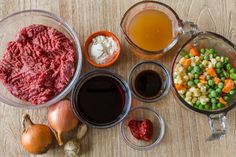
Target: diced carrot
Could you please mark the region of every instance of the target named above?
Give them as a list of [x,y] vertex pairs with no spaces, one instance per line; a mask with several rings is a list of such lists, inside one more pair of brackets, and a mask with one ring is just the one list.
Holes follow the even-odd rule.
[[199,78],[201,83],[205,83],[203,84],[207,83],[206,78],[206,76],[204,75],[200,75]]
[[200,82],[204,84],[208,82],[205,80],[200,80]]
[[220,96],[219,102],[226,106],[227,104],[227,102],[221,97]]
[[175,84],[176,89],[178,90],[182,90],[183,89],[183,85],[179,84]]
[[190,50],[190,54],[193,56],[199,56],[200,54],[196,48],[194,47],[193,46]]
[[204,75],[200,75],[199,78],[201,80],[205,80],[206,78],[206,76]]
[[182,63],[182,65],[185,66],[183,67],[187,69],[188,67],[191,63],[191,59],[185,59]]
[[214,68],[208,68],[207,71],[208,74],[213,77],[217,76],[217,75]]
[[234,85],[234,81],[230,79],[226,79],[224,82],[224,86],[222,90],[224,93],[229,93],[232,88],[233,90]]
[[217,77],[214,78],[214,83],[216,84],[220,84],[219,83],[221,80]]

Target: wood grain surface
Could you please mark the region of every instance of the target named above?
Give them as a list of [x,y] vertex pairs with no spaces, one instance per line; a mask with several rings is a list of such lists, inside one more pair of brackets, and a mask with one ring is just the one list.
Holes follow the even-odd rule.
[[[235,132],[236,126],[236,118],[235,109],[231,110],[227,115],[228,121],[228,128],[226,137],[219,141],[207,142],[205,141],[210,133],[207,117],[203,115],[187,110],[176,102],[171,92],[166,97],[157,103],[149,104],[145,104],[138,102],[134,105],[144,105],[149,106],[160,112],[164,119],[166,124],[166,133],[164,139],[160,145],[149,151],[136,151],[126,145],[122,140],[119,130],[119,126],[104,130],[94,129],[89,129],[87,136],[81,142],[81,156],[88,157],[150,157],[154,156],[165,157],[232,157],[236,156]],[[126,10],[138,0],[0,0],[0,19],[14,12],[27,9],[42,9],[52,12],[61,17],[70,24],[77,34],[82,44],[87,36],[91,33],[98,30],[108,30],[115,33],[122,43],[122,53],[117,63],[109,68],[122,75],[127,81],[127,76],[133,65],[140,61],[129,50],[122,34],[119,23]],[[208,30],[216,32],[223,35],[236,43],[236,0],[160,0],[171,6],[179,15],[181,19],[193,21],[198,24],[201,30]],[[35,110],[28,110],[11,107],[2,103],[0,105],[0,157],[29,157],[34,156],[27,153],[23,150],[20,143],[21,127],[21,116],[25,113],[29,113],[35,123],[43,123],[47,124],[47,108]],[[62,149],[55,146],[46,154],[40,156],[42,157],[61,157],[65,156]],[[158,61],[169,67],[175,50]],[[83,74],[94,68],[85,61],[83,63]]]

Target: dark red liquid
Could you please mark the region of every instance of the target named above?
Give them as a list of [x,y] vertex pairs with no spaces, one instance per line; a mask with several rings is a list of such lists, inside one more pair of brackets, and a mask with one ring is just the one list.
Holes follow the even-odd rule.
[[144,97],[148,97],[148,98],[157,96],[162,88],[162,80],[158,73],[152,70],[145,70],[141,72],[140,72],[135,79],[134,86],[134,87],[138,94]]
[[79,91],[78,96],[78,104],[77,109],[80,113],[84,119],[91,123],[98,124],[105,124],[110,123],[116,120],[121,113],[122,113],[124,104],[124,91],[121,87],[120,83],[116,80],[110,77],[106,76],[96,76],[84,83]]

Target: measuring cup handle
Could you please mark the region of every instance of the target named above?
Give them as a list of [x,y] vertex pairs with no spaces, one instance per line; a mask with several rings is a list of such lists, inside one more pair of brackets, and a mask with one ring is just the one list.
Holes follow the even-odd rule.
[[221,114],[217,114],[209,115],[209,122],[211,130],[211,134],[209,138],[206,140],[209,141],[220,139],[224,137],[226,132],[227,124],[226,119],[227,121],[226,114],[227,113],[219,113]]
[[184,35],[193,35],[199,32],[198,26],[194,23],[190,21],[182,21],[182,25],[181,30]]

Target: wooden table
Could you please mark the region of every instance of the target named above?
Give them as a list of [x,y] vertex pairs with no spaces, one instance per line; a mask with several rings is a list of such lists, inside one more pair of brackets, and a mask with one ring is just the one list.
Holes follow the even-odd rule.
[[[210,142],[205,141],[209,134],[210,130],[207,117],[200,114],[189,111],[179,105],[173,97],[171,92],[167,97],[156,103],[147,105],[159,111],[164,118],[166,125],[166,133],[164,139],[160,145],[149,151],[136,151],[129,147],[122,141],[119,130],[119,126],[104,130],[90,129],[86,137],[82,142],[81,156],[90,157],[92,156],[97,157],[133,157],[144,156],[149,157],[153,156],[166,157],[189,157],[193,156],[198,157],[231,157],[236,156],[235,132],[236,122],[235,108],[228,113],[228,129],[226,137],[223,140]],[[138,0],[37,0],[0,0],[0,19],[14,12],[27,9],[42,9],[52,12],[61,17],[70,24],[77,33],[82,44],[86,37],[91,33],[98,30],[105,29],[114,32],[121,41],[123,50],[119,60],[111,69],[122,75],[126,80],[130,69],[133,65],[139,61],[129,50],[122,34],[119,24],[125,11]],[[223,35],[236,43],[236,0],[210,0],[206,1],[202,0],[161,0],[165,3],[171,6],[179,15],[183,19],[192,21],[198,24],[201,30],[208,30],[216,32]],[[47,108],[36,110],[25,110],[12,107],[1,103],[0,110],[0,157],[21,157],[34,156],[25,152],[22,148],[20,143],[21,127],[21,117],[23,113],[29,113],[33,121],[39,123],[47,123]],[[64,156],[63,149],[55,146],[49,152],[41,157],[60,157]],[[160,61],[169,67],[174,51],[171,55],[164,56]],[[94,68],[85,61],[83,62],[83,74]],[[138,103],[138,105],[143,105],[143,103]]]

